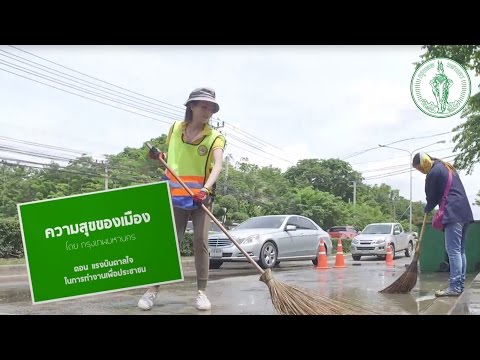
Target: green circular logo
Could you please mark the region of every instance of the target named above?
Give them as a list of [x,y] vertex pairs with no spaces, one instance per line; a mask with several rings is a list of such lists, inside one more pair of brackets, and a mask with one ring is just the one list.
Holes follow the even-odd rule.
[[430,116],[440,118],[450,117],[456,114],[462,110],[466,104],[470,96],[471,90],[471,84],[469,76],[466,70],[460,64],[453,60],[448,58],[434,58],[423,63],[417,68],[412,77],[410,88],[412,97],[416,105],[421,111]]
[[205,156],[207,154],[208,150],[206,146],[204,145],[200,145],[197,149],[198,154],[201,156]]

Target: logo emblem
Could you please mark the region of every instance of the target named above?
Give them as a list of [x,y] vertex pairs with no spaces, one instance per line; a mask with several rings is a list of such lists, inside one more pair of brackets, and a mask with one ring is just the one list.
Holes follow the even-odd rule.
[[440,118],[450,117],[456,114],[462,110],[466,104],[470,96],[471,90],[471,84],[469,76],[466,70],[457,62],[448,58],[435,58],[425,62],[418,67],[413,75],[410,87],[412,98],[416,105],[421,111],[430,116]]
[[200,145],[197,150],[198,154],[201,156],[205,156],[207,154],[208,150],[206,146],[204,145]]

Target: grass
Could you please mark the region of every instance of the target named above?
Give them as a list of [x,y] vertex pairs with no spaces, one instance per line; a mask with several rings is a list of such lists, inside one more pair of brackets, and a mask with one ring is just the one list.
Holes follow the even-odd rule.
[[0,258],[0,265],[19,265],[24,264],[26,263],[25,258]]

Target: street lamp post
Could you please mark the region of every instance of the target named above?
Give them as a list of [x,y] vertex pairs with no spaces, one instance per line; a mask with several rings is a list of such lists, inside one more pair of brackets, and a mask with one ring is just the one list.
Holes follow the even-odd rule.
[[389,148],[407,152],[409,155],[409,170],[410,168],[409,174],[410,178],[409,181],[410,185],[409,212],[409,230],[411,233],[412,229],[412,157],[415,152],[421,149],[437,144],[445,143],[446,141],[445,140],[441,140],[431,144],[415,149],[411,151],[404,149],[399,148],[386,145],[383,145],[379,144],[378,147]]

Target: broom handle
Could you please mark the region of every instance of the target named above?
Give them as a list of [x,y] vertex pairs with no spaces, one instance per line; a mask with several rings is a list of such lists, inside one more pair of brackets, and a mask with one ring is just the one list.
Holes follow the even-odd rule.
[[420,235],[418,241],[416,245],[414,258],[413,262],[414,261],[418,260],[420,253],[420,243],[423,237],[424,232],[426,223],[427,213],[425,213],[421,230]]
[[[262,275],[265,272],[246,251],[242,249],[238,243],[233,238],[219,221],[215,217],[206,206],[202,203],[202,208],[206,213],[212,220],[224,233],[235,246],[244,254],[248,261],[253,264]],[[192,198],[194,195],[193,193],[187,186],[175,173],[163,159],[160,156],[159,159],[160,161],[189,194]]]

